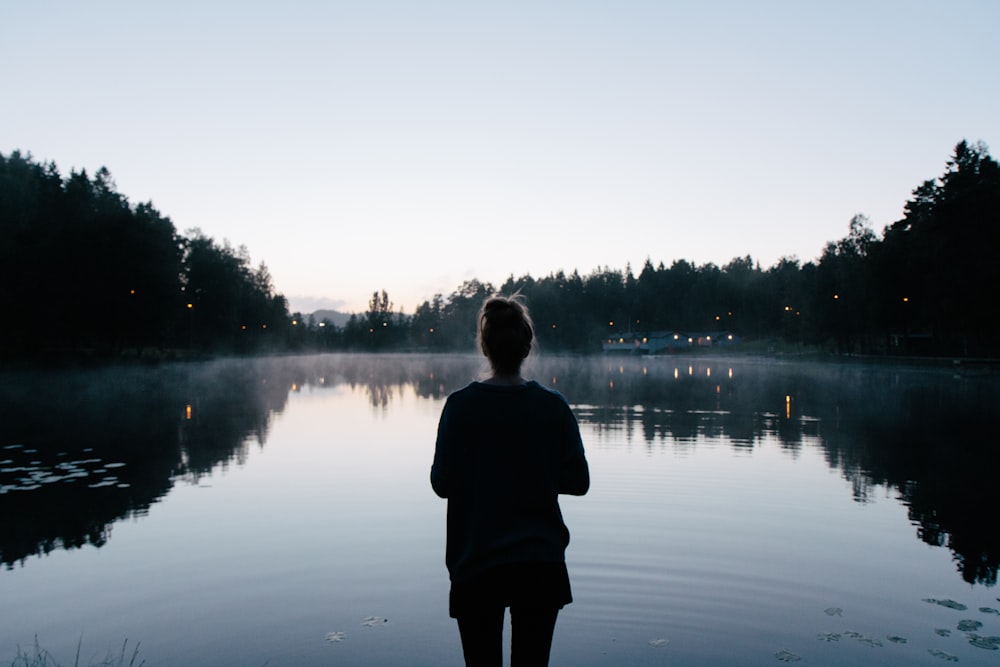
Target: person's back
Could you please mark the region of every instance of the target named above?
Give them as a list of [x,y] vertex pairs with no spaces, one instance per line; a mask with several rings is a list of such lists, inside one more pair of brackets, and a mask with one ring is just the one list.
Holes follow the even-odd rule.
[[446,560],[454,581],[467,580],[490,566],[517,561],[562,561],[569,537],[557,502],[558,493],[585,494],[589,483],[576,423],[564,398],[533,381],[520,385],[507,386],[473,383],[451,396],[441,416],[445,429],[457,443],[449,468],[462,473],[451,478],[440,464],[432,467],[432,483],[439,495],[448,498],[448,540]]
[[450,395],[442,412],[431,475],[432,486],[438,495],[448,499],[446,563],[451,577],[450,614],[458,620],[467,664],[501,664],[502,656],[501,636],[504,607],[512,607],[512,664],[546,664],[558,609],[572,600],[564,554],[570,537],[558,506],[558,493],[585,494],[589,487],[589,473],[575,417],[562,395],[520,377],[520,365],[532,347],[533,333],[527,310],[517,299],[494,297],[485,303],[479,317],[479,338],[494,375],[481,382],[474,382]]

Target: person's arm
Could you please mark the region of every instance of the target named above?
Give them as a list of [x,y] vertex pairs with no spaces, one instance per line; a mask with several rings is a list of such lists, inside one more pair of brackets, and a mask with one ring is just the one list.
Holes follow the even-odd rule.
[[566,416],[565,420],[560,480],[558,492],[562,494],[577,495],[585,495],[589,489],[590,484],[589,467],[585,456],[584,449],[577,421],[571,410],[566,405]]
[[452,439],[449,432],[449,404],[447,400],[439,421],[434,457],[430,475],[432,488],[439,497],[447,499],[451,491],[450,478]]

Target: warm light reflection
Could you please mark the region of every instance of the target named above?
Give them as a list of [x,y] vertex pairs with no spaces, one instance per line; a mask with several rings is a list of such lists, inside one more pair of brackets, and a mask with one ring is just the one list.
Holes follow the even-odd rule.
[[679,370],[680,369],[676,368],[674,370],[674,379],[678,379],[679,377]]
[[648,368],[644,366],[642,370],[643,374],[644,375],[648,375]]
[[298,320],[294,319],[293,319],[291,323],[293,326],[297,326],[298,324]]
[[785,400],[786,398],[786,419],[790,419],[791,414],[790,405],[791,399],[790,395],[786,395]]
[[291,391],[294,392],[298,392],[299,388],[296,382],[291,385]]
[[185,408],[185,416],[186,420],[191,420],[192,416],[192,406],[188,403]]
[[706,369],[706,377],[711,377],[711,369],[710,367]]
[[731,379],[733,376],[733,369],[730,367],[728,370],[728,377]]
[[187,309],[193,309],[193,304],[189,302],[189,303],[186,304]]
[[614,389],[614,382],[613,380],[609,382],[609,387],[610,389]]
[[717,394],[721,393],[721,387],[720,385],[716,385],[716,392]]
[[689,376],[693,376],[693,366],[689,366],[688,370],[688,374]]

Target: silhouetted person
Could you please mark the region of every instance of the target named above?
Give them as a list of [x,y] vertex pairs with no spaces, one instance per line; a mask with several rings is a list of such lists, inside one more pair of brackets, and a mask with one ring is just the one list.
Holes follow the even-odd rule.
[[466,664],[475,667],[503,665],[502,631],[505,607],[511,607],[511,664],[515,666],[547,665],[558,610],[573,600],[564,556],[569,537],[558,502],[558,493],[584,495],[589,487],[589,471],[577,422],[563,396],[521,376],[521,364],[532,348],[534,333],[529,313],[518,297],[495,296],[486,300],[478,315],[478,340],[493,372],[487,379],[472,383],[448,396],[440,420],[431,475],[432,486],[439,496],[448,499],[446,561],[451,581],[449,612],[458,622]]

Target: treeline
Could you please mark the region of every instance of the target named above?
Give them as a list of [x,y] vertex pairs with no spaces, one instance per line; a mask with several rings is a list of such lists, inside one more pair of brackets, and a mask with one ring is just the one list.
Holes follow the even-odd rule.
[[543,278],[511,276],[499,287],[472,279],[447,297],[439,295],[419,305],[411,317],[394,312],[385,292],[374,294],[366,312],[353,318],[339,333],[326,329],[326,344],[359,349],[410,347],[433,350],[473,349],[475,313],[485,297],[495,292],[524,294],[530,304],[541,346],[548,350],[582,352],[599,351],[601,340],[613,333],[668,330],[690,333],[732,332],[742,340],[769,339],[817,346],[839,353],[997,356],[1000,344],[995,310],[1000,290],[1000,170],[984,144],[958,143],[942,177],[922,183],[905,205],[904,217],[876,235],[867,218],[859,214],[849,221],[846,237],[827,244],[818,260],[804,262],[786,257],[765,270],[749,256],[734,259],[724,266],[676,260],[669,266],[648,260],[638,271],[600,268],[587,275],[559,271]]
[[266,265],[252,266],[246,249],[218,243],[197,230],[179,235],[172,222],[149,203],[133,205],[118,191],[107,169],[101,167],[92,178],[83,169],[63,179],[54,164],[40,164],[16,151],[9,156],[0,155],[0,300],[5,323],[0,328],[0,355],[11,359],[91,352],[104,355],[155,348],[165,350],[247,351],[284,345],[289,322],[285,298],[275,292]]
[[846,237],[829,243],[815,261],[784,258],[767,269],[746,255],[721,266],[677,260],[668,265],[647,260],[638,270],[601,267],[586,275],[559,271],[542,278],[510,276],[501,286],[470,279],[448,296],[437,294],[408,314],[396,309],[385,291],[374,291],[365,312],[353,315],[343,327],[302,313],[288,313],[285,298],[276,293],[265,264],[253,267],[245,249],[218,243],[196,231],[183,236],[150,204],[130,205],[103,168],[91,179],[83,170],[63,179],[52,164],[42,165],[19,153],[0,158],[0,271],[4,280],[0,342],[4,356],[36,356],[63,350],[141,351],[145,348],[206,350],[216,352],[360,350],[474,350],[475,313],[489,294],[521,292],[530,304],[543,350],[591,353],[612,333],[635,332],[732,333],[741,340],[766,340],[811,345],[841,353],[996,356],[1000,343],[994,310],[1000,288],[1000,168],[983,144],[958,143],[942,177],[921,183],[905,206],[903,217],[876,234],[863,214],[849,221]]

